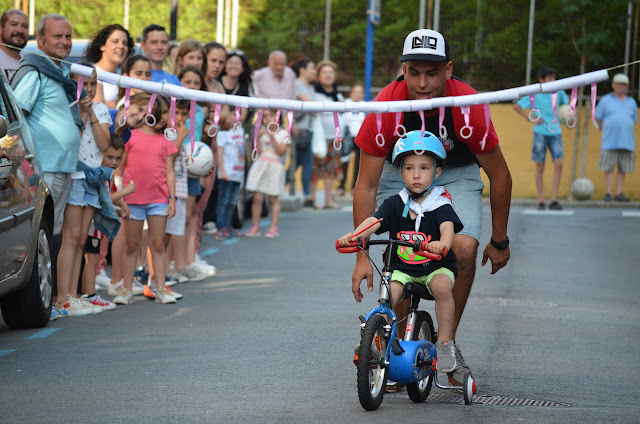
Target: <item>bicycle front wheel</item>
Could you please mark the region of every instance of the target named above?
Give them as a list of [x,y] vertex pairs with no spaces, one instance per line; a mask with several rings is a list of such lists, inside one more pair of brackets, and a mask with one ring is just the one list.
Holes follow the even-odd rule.
[[[414,333],[413,334],[413,340],[426,340],[434,344],[435,337],[435,333],[432,318],[427,312],[418,310]],[[433,381],[433,373],[426,378],[415,383],[411,383],[406,385],[408,395],[412,401],[417,403],[424,402],[429,395]]]
[[358,365],[357,372],[357,381],[359,401],[365,410],[374,410],[378,408],[383,398],[388,374],[388,369],[384,363],[386,352],[387,342],[384,336],[384,327],[387,323],[384,317],[380,315],[373,315],[367,322],[363,331],[360,344]]

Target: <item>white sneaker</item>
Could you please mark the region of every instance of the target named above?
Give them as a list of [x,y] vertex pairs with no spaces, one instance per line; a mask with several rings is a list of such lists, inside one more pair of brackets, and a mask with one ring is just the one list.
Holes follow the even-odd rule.
[[111,310],[116,308],[117,305],[102,298],[98,295],[94,295],[93,297],[86,299],[93,305],[101,307],[103,311]]
[[189,281],[189,277],[180,272],[175,270],[176,269],[172,269],[167,272],[167,277],[171,277],[177,279],[179,284],[180,283],[185,283]]
[[121,280],[116,283],[110,283],[109,287],[108,288],[108,295],[111,296],[117,296],[119,295],[121,290],[124,286],[124,282],[122,278]]
[[208,277],[212,277],[216,275],[216,270],[215,266],[209,264],[197,254],[196,255],[196,263],[201,266],[202,269],[204,269]]
[[176,300],[179,300],[183,298],[183,295],[179,293],[174,291],[167,287],[165,287],[168,293],[173,296]]
[[104,269],[102,269],[96,276],[95,280],[96,290],[107,290],[111,283],[111,279],[106,273]]
[[188,265],[183,268],[180,272],[188,277],[190,281],[200,281],[206,279],[207,275],[196,262]]
[[132,284],[132,291],[133,295],[142,295],[144,291],[144,285],[139,282],[136,280],[134,280]]
[[202,228],[202,233],[207,234],[209,235],[214,234],[217,232],[217,227],[215,223],[211,221],[209,221],[204,224]]
[[129,290],[124,287],[120,289],[120,294],[116,296],[113,300],[113,303],[118,304],[126,305],[132,303],[133,301],[133,295],[132,291]]
[[176,303],[176,298],[170,294],[169,293],[166,288],[162,288],[156,291],[155,296],[155,302],[158,303],[165,304],[172,303]]
[[98,308],[83,299],[75,298],[69,294],[65,297],[67,297],[67,303],[65,304],[65,308],[68,312],[68,316],[79,316],[90,315],[102,312],[102,308]]

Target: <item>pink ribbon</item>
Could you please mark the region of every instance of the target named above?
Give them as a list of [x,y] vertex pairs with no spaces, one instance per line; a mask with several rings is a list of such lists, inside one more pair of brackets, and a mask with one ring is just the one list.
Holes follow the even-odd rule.
[[445,107],[439,107],[439,134],[441,139],[443,139],[447,138],[447,132],[446,127],[443,126],[445,115]]
[[341,140],[339,138],[340,130],[339,117],[337,112],[333,112],[333,116],[335,131],[335,138],[333,142],[333,146],[335,150],[339,150],[341,148],[342,144]]
[[[193,156],[194,149],[195,143],[195,131],[196,109],[196,101],[191,99],[190,104],[190,127],[189,125],[190,136],[191,156]],[[172,121],[172,125],[173,127],[173,123]]]
[[277,109],[275,122],[279,127],[279,123],[280,123],[282,109]]
[[130,107],[130,96],[131,88],[126,88],[125,90],[124,105],[125,113],[120,119],[119,126],[124,126],[126,122],[128,115]]
[[490,109],[489,104],[485,104],[483,105],[484,109],[485,121],[486,128],[485,133],[482,140],[481,141],[481,150],[485,150],[485,145],[489,132],[491,119],[490,114]]
[[[465,124],[460,130],[460,136],[465,139],[467,139],[472,135],[473,129],[469,124],[470,120],[470,106],[461,106],[460,108],[464,118]],[[469,133],[465,135],[465,130],[469,130]]]
[[292,110],[288,110],[290,111],[287,111],[287,136],[289,140],[291,138],[290,133],[291,135],[291,130],[293,122],[293,117],[294,113]]
[[425,151],[425,147],[423,142],[422,142],[425,131],[425,127],[424,110],[419,110],[418,113],[421,119],[421,129],[420,142],[418,142],[422,145],[423,149],[419,151],[418,149],[415,150],[416,154],[423,154]]
[[578,92],[578,87],[573,87],[572,89],[570,103],[570,115],[567,119],[565,123],[568,128],[573,128],[576,124],[576,120],[574,116],[577,102]]
[[257,115],[257,117],[254,129],[253,146],[252,157],[253,161],[256,161],[258,157],[259,153],[259,151],[257,145],[258,136],[260,128],[262,121],[264,111],[263,109],[259,109]]
[[[175,124],[176,104],[176,98],[171,96],[170,101],[170,118],[171,128],[175,130]],[[192,122],[193,124],[193,119]]]
[[[403,137],[406,133],[406,129],[400,122],[402,118],[402,112],[396,112],[395,121],[395,130],[394,134],[398,136],[399,137]],[[401,128],[402,130],[402,135],[400,132]]]
[[[153,93],[150,98],[149,105],[148,103],[147,113],[145,117],[145,121],[148,126],[155,126],[156,122],[155,116],[151,115],[151,114],[153,107],[157,98],[158,93]],[[149,122],[149,118],[151,118],[152,123]]]
[[597,84],[592,82],[591,87],[591,118],[594,125],[598,130],[599,128],[597,122],[595,118],[596,104],[597,88]]
[[549,122],[548,127],[548,128],[550,132],[554,132],[558,131],[559,127],[559,124],[557,118],[557,92],[553,92],[551,96],[552,103],[552,107],[554,118],[553,120]]
[[71,107],[78,103],[80,100],[81,95],[83,87],[84,81],[84,76],[79,75],[77,83],[77,88],[76,101],[69,105]]
[[[535,96],[536,95],[532,94],[529,97],[531,106],[531,110],[528,116],[528,119],[532,122],[536,120],[540,117],[540,111],[536,109],[535,108]],[[536,118],[536,114],[537,112],[537,116]]]
[[220,117],[221,106],[223,106],[220,104],[214,104],[214,123],[212,127],[211,125],[207,131],[208,136],[212,138],[216,136],[218,131],[218,125]]
[[238,131],[239,131],[241,125],[240,121],[241,113],[241,108],[239,107],[235,107],[235,112],[236,122],[233,127],[233,130],[237,132]]

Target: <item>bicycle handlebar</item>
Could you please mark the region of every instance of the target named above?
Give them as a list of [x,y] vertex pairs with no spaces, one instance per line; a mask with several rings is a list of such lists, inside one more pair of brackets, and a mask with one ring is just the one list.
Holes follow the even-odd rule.
[[442,255],[433,253],[428,251],[428,242],[424,241],[383,240],[371,240],[365,237],[358,237],[358,241],[351,241],[349,246],[341,246],[338,239],[335,243],[335,247],[338,253],[355,253],[361,250],[365,250],[371,245],[380,245],[403,246],[412,248],[413,252],[418,255],[434,260],[440,260],[447,255],[448,249],[444,248],[441,254]]

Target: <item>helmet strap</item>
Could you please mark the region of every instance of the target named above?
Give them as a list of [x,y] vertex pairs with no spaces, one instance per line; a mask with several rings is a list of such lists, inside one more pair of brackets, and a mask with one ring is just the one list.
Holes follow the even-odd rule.
[[415,201],[430,191],[434,186],[436,182],[436,167],[434,167],[434,174],[431,185],[427,189],[420,193],[413,193],[407,186],[403,180],[403,185],[407,190],[409,194],[409,198],[405,204],[402,215],[403,218],[407,218],[411,200]]

